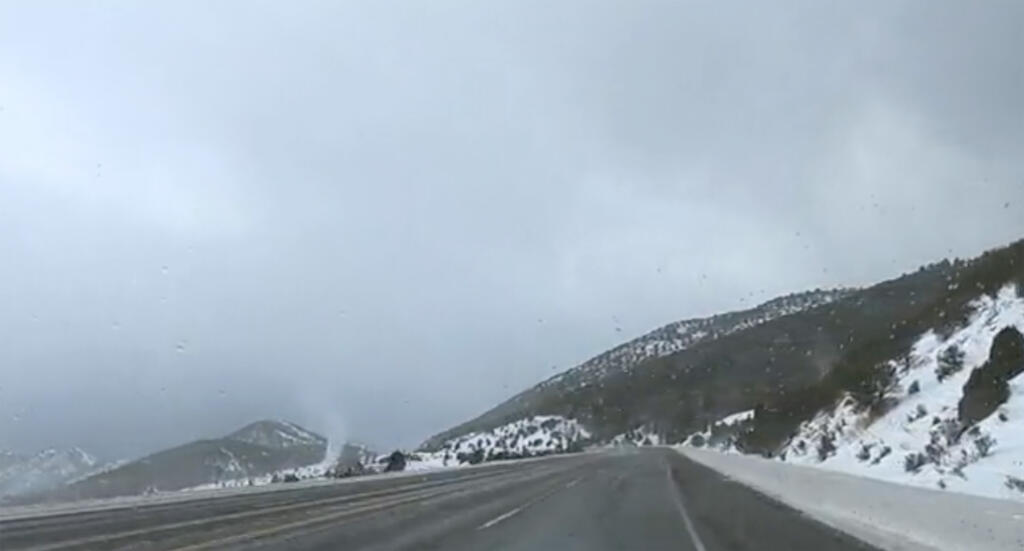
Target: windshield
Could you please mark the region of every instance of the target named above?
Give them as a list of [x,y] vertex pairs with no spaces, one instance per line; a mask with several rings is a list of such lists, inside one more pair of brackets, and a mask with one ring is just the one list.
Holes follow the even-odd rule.
[[0,2],[0,549],[117,548],[152,543],[160,548],[547,549],[1016,549],[1024,535],[1024,298],[1024,3],[934,1],[741,3],[664,1]]

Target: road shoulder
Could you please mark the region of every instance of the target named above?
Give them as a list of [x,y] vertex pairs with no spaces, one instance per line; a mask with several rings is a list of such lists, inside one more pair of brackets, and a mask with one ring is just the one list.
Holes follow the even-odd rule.
[[1017,503],[906,486],[749,456],[681,447],[676,450],[687,457],[804,513],[812,518],[881,548],[903,551],[947,550],[982,551],[1024,548],[1024,507]]

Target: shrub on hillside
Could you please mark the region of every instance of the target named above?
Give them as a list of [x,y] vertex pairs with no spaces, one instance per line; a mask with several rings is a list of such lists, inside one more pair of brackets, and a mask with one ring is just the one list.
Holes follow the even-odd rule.
[[820,436],[817,451],[818,459],[823,462],[831,456],[835,454],[836,450],[834,434],[826,433]]
[[904,466],[905,472],[917,474],[923,466],[928,463],[928,458],[925,454],[918,452],[914,452],[904,457]]
[[930,437],[931,441],[941,443],[947,446],[952,446],[959,442],[961,435],[964,431],[961,424],[958,419],[954,418],[940,419],[934,416],[930,430]]
[[947,348],[939,355],[935,372],[937,379],[941,382],[950,376],[962,370],[964,363],[965,353],[955,344]]
[[997,442],[994,438],[986,434],[974,440],[974,444],[980,457],[987,457]]
[[389,455],[387,460],[387,464],[385,468],[385,472],[394,472],[403,471],[406,466],[406,457],[404,453],[398,450]]
[[898,400],[893,396],[898,392],[897,381],[897,366],[889,362],[881,362],[868,369],[860,370],[859,376],[848,380],[845,389],[860,407],[867,410],[871,419],[876,419],[884,414],[896,404]]
[[1018,491],[1024,493],[1024,479],[1017,478],[1012,476],[1007,476],[1006,479],[1005,484],[1007,488]]
[[485,454],[483,449],[476,449],[470,453],[461,452],[457,454],[456,458],[459,463],[478,464],[483,462],[485,458]]
[[990,415],[1009,398],[1009,380],[1024,371],[1024,336],[1014,327],[1005,327],[994,339],[987,362],[973,371],[963,389],[963,395],[958,405],[958,417],[965,426],[979,422]]
[[926,416],[927,415],[927,411],[926,407],[922,404],[918,404],[914,412],[910,413],[907,417],[907,421],[911,423]]
[[942,444],[940,440],[933,435],[933,438],[931,442],[925,446],[925,454],[929,462],[936,464],[940,464],[946,452],[946,448]]

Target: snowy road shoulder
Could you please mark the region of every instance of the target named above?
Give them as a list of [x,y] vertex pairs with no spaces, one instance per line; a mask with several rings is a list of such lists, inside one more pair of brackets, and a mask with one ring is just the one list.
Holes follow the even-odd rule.
[[814,468],[797,466],[750,456],[679,447],[680,453],[733,479],[756,489],[818,520],[884,549],[903,550],[957,550],[972,551],[1024,549],[1024,504],[1015,502],[906,486]]

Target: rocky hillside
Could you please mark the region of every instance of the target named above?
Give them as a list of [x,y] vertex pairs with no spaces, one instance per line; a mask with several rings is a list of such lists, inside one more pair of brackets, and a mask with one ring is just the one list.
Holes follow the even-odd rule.
[[651,359],[670,355],[703,342],[707,342],[760,325],[783,316],[824,305],[843,297],[851,291],[839,289],[823,291],[819,290],[785,296],[770,301],[750,310],[728,313],[705,318],[686,320],[669,324],[599,355],[578,366],[541,383],[541,387],[591,385],[616,372],[629,371]]
[[[443,443],[440,450],[433,452],[433,459],[440,458],[442,465],[451,466],[462,464],[474,464],[487,461],[524,458],[577,451],[581,451],[591,438],[591,433],[574,420],[558,416],[536,416],[497,427],[488,431],[472,433],[457,437]],[[427,456],[422,460],[430,460]]]
[[0,498],[4,498],[47,491],[61,487],[71,481],[95,470],[98,465],[96,458],[79,448],[59,449],[48,449],[33,455],[26,455],[9,452],[0,452]]
[[[966,325],[945,336],[932,331],[921,336],[907,356],[893,359],[890,364],[893,376],[884,389],[881,411],[865,408],[849,395],[803,424],[776,456],[781,459],[900,482],[999,497],[1012,497],[1024,500],[1024,376],[1024,299],[1013,286],[1007,286],[994,297],[982,296],[973,304],[974,312]],[[983,389],[978,380],[988,380],[993,387]],[[1001,373],[991,373],[1002,365],[1008,368]]]
[[[435,450],[451,439],[541,415],[556,415],[581,423],[597,442],[653,441],[680,442],[698,431],[717,439],[734,432],[737,447],[747,452],[774,455],[784,449],[805,423],[847,398],[875,419],[886,411],[891,401],[888,392],[894,378],[893,360],[907,361],[923,335],[934,334],[944,340],[974,321],[979,301],[995,300],[1024,281],[1024,241],[967,261],[943,261],[864,289],[809,294],[803,304],[776,310],[777,315],[754,315],[759,310],[715,316],[702,333],[700,321],[682,322],[675,327],[694,328],[689,338],[665,348],[640,346],[641,339],[624,345],[518,395],[477,418],[427,440],[423,449]],[[714,427],[717,420],[738,412],[747,412],[732,422],[743,430]],[[981,375],[979,387],[997,395],[1005,391]]]
[[[994,295],[981,295],[971,303],[968,321],[947,332],[927,331],[918,338],[906,355],[895,357],[884,363],[884,374],[870,399],[849,392],[801,424],[792,436],[771,455],[780,460],[897,482],[995,497],[1024,500],[1024,332],[1024,298],[1015,284],[1008,284]],[[721,420],[688,438],[685,444],[724,451],[745,452],[744,443],[756,428],[757,411],[753,410]]]
[[666,325],[592,358],[575,367],[557,375],[518,395],[478,418],[432,437],[424,443],[423,449],[435,449],[447,440],[472,431],[488,431],[513,420],[531,404],[541,401],[546,397],[572,393],[574,389],[598,385],[613,376],[631,373],[637,366],[646,365],[650,360],[673,355],[688,348],[755,327],[778,318],[831,303],[853,292],[853,290],[839,289],[835,290],[817,290],[780,297],[749,310],[727,313],[705,318],[685,320]]
[[179,490],[230,481],[237,482],[259,477],[264,478],[278,472],[319,464],[324,460],[327,446],[325,438],[291,423],[280,421],[259,421],[221,438],[196,441],[156,453],[80,480],[47,495],[47,499],[75,499],[109,497]]

